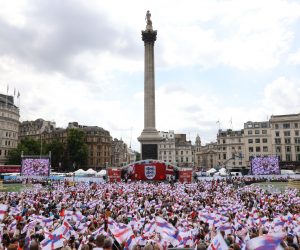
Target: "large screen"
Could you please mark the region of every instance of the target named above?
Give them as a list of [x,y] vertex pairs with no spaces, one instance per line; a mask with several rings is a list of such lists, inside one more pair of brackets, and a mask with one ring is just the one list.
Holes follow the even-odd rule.
[[50,159],[48,158],[23,158],[22,161],[22,175],[31,176],[49,176],[50,168]]
[[251,162],[252,170],[252,174],[255,175],[261,175],[276,174],[280,174],[279,163],[278,157],[272,156],[268,156],[270,157],[254,157]]

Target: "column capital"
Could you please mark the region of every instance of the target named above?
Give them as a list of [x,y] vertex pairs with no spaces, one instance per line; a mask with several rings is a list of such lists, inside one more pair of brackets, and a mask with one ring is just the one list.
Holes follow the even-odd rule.
[[142,32],[142,41],[143,39],[144,43],[147,43],[154,44],[154,43],[156,40],[157,35],[157,31],[155,29],[154,31],[152,30],[153,31],[147,30],[143,31]]

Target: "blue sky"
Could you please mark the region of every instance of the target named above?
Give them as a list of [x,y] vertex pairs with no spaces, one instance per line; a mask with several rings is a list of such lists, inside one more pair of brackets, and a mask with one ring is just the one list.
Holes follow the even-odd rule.
[[69,121],[77,121],[82,124],[100,126],[110,131],[113,137],[121,138],[135,149],[140,149],[137,139],[143,128],[143,43],[141,39],[141,30],[145,28],[145,12],[151,10],[153,26],[158,32],[155,48],[156,83],[156,126],[158,130],[174,130],[178,133],[186,133],[192,141],[198,133],[201,137],[203,144],[215,140],[218,128],[216,121],[220,120],[222,129],[229,129],[231,118],[233,129],[242,129],[244,122],[265,120],[273,114],[300,113],[300,2],[281,0],[192,0],[176,2],[172,1],[148,1],[132,0],[126,1],[40,0],[8,1],[0,0],[0,92],[6,93],[7,84],[11,95],[15,87],[20,93],[21,121],[41,118],[56,121],[58,127],[66,127]]

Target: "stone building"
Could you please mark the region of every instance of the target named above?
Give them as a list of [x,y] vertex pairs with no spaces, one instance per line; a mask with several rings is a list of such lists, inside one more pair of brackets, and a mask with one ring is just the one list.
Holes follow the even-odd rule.
[[128,164],[129,162],[129,155],[128,148],[126,143],[124,143],[122,139],[119,140],[115,138],[112,142],[111,147],[111,166],[116,167],[121,167]]
[[186,136],[186,134],[175,134],[175,157],[176,165],[178,165],[180,167],[192,167],[195,165],[194,164],[193,157],[194,159],[193,153],[194,155],[193,147],[191,141],[187,141]]
[[176,161],[175,154],[176,151],[175,146],[175,134],[173,130],[168,131],[170,132],[159,131],[159,135],[164,139],[160,142],[159,147],[158,159],[163,161],[172,163],[173,165]]
[[16,148],[18,143],[19,123],[19,109],[14,103],[14,97],[12,96],[0,94],[0,164],[4,164],[7,160],[7,156],[10,150]]
[[218,157],[217,161],[219,166],[224,167],[232,171],[237,170],[239,170],[244,167],[245,169],[246,165],[244,155],[245,155],[244,132],[244,130],[240,130],[234,131],[230,129],[229,129],[225,131],[219,130],[217,135],[218,153]]
[[272,143],[271,142],[272,150],[272,154],[278,156],[281,162],[281,167],[289,169],[300,169],[300,113],[298,114],[276,115],[272,115],[269,121],[270,122]]
[[196,169],[200,171],[206,171],[210,169],[219,165],[218,158],[218,145],[216,142],[212,142],[210,143],[205,144],[207,145],[201,146],[199,149],[197,146],[197,149],[195,153],[196,165]]
[[[30,129],[24,130],[28,132],[28,136],[34,139],[42,139],[42,145],[51,143],[52,141],[56,140],[64,144],[67,144],[68,132],[69,129],[78,129],[84,132],[85,137],[84,140],[88,147],[88,155],[87,168],[91,168],[99,170],[101,168],[105,168],[111,164],[111,144],[112,139],[109,132],[100,127],[96,126],[89,126],[81,125],[76,122],[70,122],[67,128],[60,128],[48,127],[49,129],[41,129],[41,126],[25,126],[25,128],[31,127]],[[40,122],[36,123],[36,121],[32,122],[27,121],[25,124],[41,124]],[[37,128],[35,132],[33,128]],[[45,121],[42,123],[45,124]]]
[[56,123],[52,121],[46,121],[40,118],[34,121],[25,121],[21,122],[19,130],[19,141],[25,138],[25,137],[30,138],[36,140],[40,140],[41,138],[41,134],[46,133],[51,133],[56,127]]
[[245,154],[245,162],[247,167],[249,168],[251,164],[251,158],[257,156],[268,156],[272,155],[271,129],[269,121],[258,122],[254,122],[248,121],[248,122],[244,124],[244,132]]

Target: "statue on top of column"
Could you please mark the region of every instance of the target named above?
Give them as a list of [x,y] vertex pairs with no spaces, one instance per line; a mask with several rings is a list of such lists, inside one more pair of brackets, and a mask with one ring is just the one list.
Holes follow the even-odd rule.
[[146,20],[147,25],[146,26],[146,30],[151,31],[153,30],[151,18],[151,14],[149,10],[148,10],[146,14],[145,20]]

